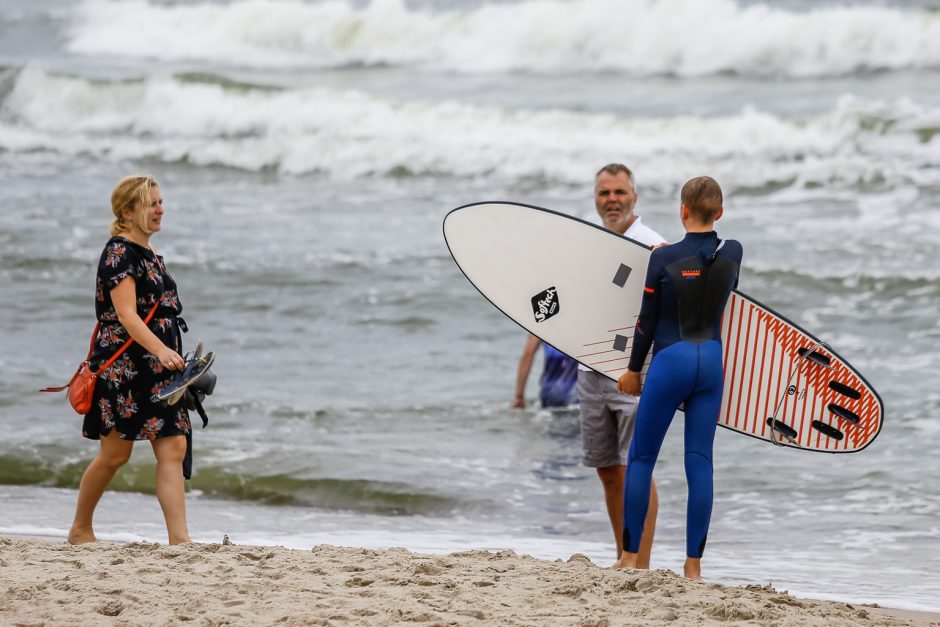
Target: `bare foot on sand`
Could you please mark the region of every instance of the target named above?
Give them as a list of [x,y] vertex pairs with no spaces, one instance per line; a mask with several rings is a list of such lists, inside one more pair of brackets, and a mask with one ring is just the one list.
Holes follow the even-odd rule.
[[684,564],[684,576],[689,579],[696,580],[701,580],[701,562],[700,558],[687,558]]
[[633,553],[623,552],[619,560],[610,567],[615,570],[626,569],[637,569],[637,554]]
[[78,545],[87,543],[96,542],[97,540],[92,529],[91,528],[83,529],[73,528],[70,529],[67,540],[69,544]]

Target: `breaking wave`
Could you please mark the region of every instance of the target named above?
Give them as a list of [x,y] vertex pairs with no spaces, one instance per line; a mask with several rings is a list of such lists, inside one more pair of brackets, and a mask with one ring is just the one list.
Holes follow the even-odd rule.
[[225,66],[316,68],[393,65],[459,73],[493,73],[516,72],[541,74],[613,71],[637,76],[654,75],[698,76],[719,73],[756,76],[823,77],[870,71],[887,71],[940,67],[940,14],[921,8],[897,8],[889,6],[818,6],[802,12],[759,4],[739,5],[731,0],[534,0],[443,9],[409,7],[403,0],[373,0],[364,5],[351,1],[251,0],[162,4],[140,0],[88,0],[78,10],[68,36],[68,50],[81,54],[131,56],[158,60],[205,61]]

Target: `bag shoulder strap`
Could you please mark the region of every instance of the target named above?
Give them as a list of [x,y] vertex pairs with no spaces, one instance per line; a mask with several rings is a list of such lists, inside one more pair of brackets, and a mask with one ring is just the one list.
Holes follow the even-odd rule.
[[[129,338],[121,348],[98,369],[95,373],[96,376],[100,374],[114,363],[127,349],[134,342],[134,338]],[[145,325],[149,324],[155,313],[159,305],[159,300],[152,308],[144,321]],[[93,335],[92,344],[88,356],[86,360],[90,359],[93,350],[93,346],[95,335]],[[97,329],[100,325],[99,321],[95,332],[97,335]]]
[[[135,341],[132,337],[123,344],[121,348],[98,369],[94,374],[96,377],[113,364],[129,347]],[[97,338],[101,324],[99,320],[96,324],[91,336],[89,350],[84,363],[89,362],[94,350],[94,343]],[[39,392],[57,392],[67,389],[75,379],[81,369],[80,367],[66,385],[62,386],[42,388]],[[157,301],[152,308],[144,320],[146,326],[152,319],[160,303]]]

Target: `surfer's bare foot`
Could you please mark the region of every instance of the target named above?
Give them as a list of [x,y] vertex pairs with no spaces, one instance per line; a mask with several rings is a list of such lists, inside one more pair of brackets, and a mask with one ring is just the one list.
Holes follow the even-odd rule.
[[623,552],[619,560],[611,566],[611,568],[617,570],[629,568],[630,569],[637,569],[637,554],[635,553]]
[[69,531],[67,539],[68,543],[74,545],[96,542],[97,540],[92,529],[90,528],[86,528],[82,529],[73,527]]
[[701,580],[701,558],[687,558],[684,564],[684,576],[689,579],[696,580]]

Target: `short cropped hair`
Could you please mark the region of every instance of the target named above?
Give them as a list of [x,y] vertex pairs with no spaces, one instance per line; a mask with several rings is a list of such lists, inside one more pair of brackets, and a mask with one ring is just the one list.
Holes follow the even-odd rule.
[[595,183],[602,173],[607,173],[612,175],[616,175],[620,173],[626,173],[635,192],[636,188],[634,173],[625,165],[621,163],[611,163],[604,166],[597,171],[595,175]]
[[713,178],[706,176],[700,176],[687,181],[681,191],[681,203],[688,208],[695,220],[703,224],[710,224],[715,220],[719,211],[723,205],[723,198],[722,191],[718,183]]

